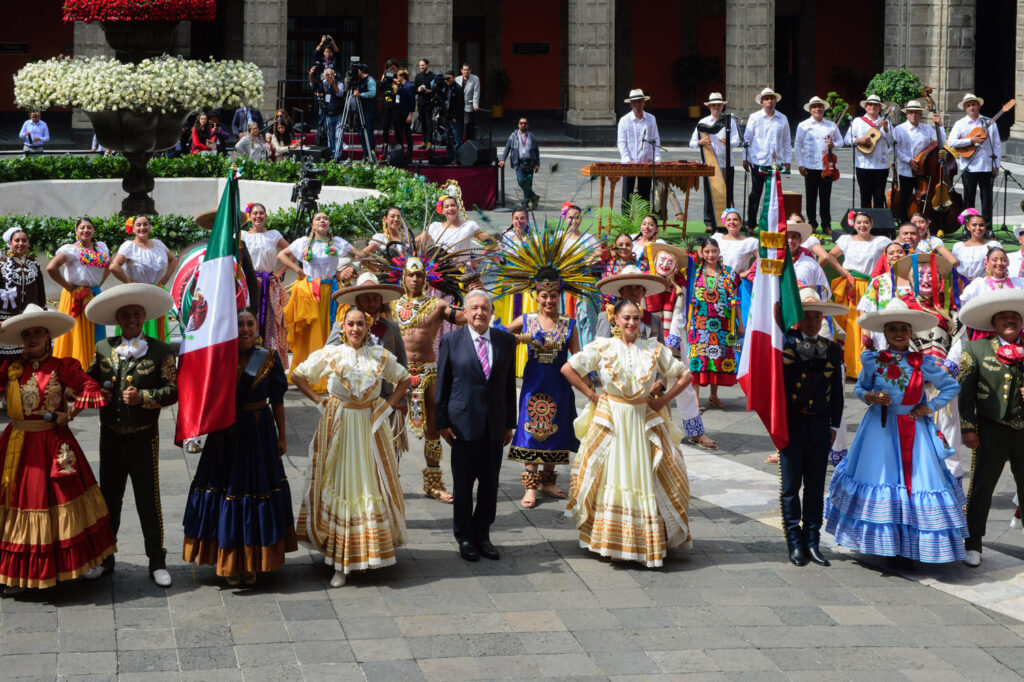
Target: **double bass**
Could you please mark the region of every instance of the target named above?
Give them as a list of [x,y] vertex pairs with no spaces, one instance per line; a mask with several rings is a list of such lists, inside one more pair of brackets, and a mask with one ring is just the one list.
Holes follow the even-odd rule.
[[941,237],[957,228],[956,218],[963,210],[964,206],[962,198],[952,187],[957,168],[955,157],[945,147],[944,133],[939,124],[941,118],[937,115],[931,87],[926,87],[922,93],[932,115],[937,140],[916,156],[918,169],[913,171],[918,178],[915,188],[916,211],[908,208],[908,213],[921,212],[931,221],[932,229]]

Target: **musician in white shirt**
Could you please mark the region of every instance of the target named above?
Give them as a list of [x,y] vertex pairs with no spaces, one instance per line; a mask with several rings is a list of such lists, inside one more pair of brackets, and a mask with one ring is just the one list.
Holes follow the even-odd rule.
[[819,201],[822,221],[822,232],[826,235],[831,235],[831,217],[830,204],[832,181],[822,177],[823,163],[823,156],[834,148],[843,146],[843,141],[836,125],[823,117],[827,102],[814,95],[803,108],[812,115],[798,125],[794,145],[794,158],[800,173],[804,178],[808,222],[814,231],[818,226],[816,214]]
[[756,98],[763,110],[750,114],[744,134],[744,142],[747,147],[743,170],[752,174],[752,187],[748,199],[747,226],[752,230],[758,225],[758,209],[767,175],[760,172],[756,167],[784,163],[785,170],[790,171],[792,152],[792,141],[787,117],[775,109],[777,102],[781,100],[781,95],[766,87]]
[[910,100],[902,111],[908,120],[894,128],[893,137],[899,181],[900,202],[898,218],[901,223],[909,220],[908,211],[910,200],[913,195],[916,183],[915,175],[920,173],[919,162],[916,157],[937,139],[934,125],[921,124],[924,108],[919,100]]
[[[651,99],[640,89],[633,89],[624,102],[630,105],[632,111],[619,119],[617,131],[617,143],[621,163],[661,163],[660,140],[656,119],[652,114],[644,111],[645,103]],[[627,207],[629,195],[635,190],[642,196],[651,200],[651,178],[625,177],[622,198],[623,210]]]
[[889,168],[889,151],[892,141],[888,121],[880,116],[882,102],[878,95],[872,94],[859,103],[866,115],[853,119],[846,136],[846,145],[862,145],[870,142],[869,131],[877,129],[881,135],[871,153],[866,154],[859,149],[855,152],[855,173],[860,192],[860,208],[885,208],[885,189]]
[[[963,198],[965,208],[974,208],[977,191],[980,185],[981,213],[987,225],[991,226],[993,217],[993,179],[998,175],[1001,164],[1001,143],[998,129],[991,124],[991,120],[980,116],[980,107],[984,104],[984,100],[968,92],[958,105],[967,114],[955,123],[950,132],[948,143],[953,149],[964,150],[977,144],[976,152],[969,158],[960,157],[957,161],[959,170],[963,179]],[[983,140],[981,135],[972,133],[976,127],[986,129],[987,125],[987,139]]]
[[[701,138],[699,128],[695,128],[689,143],[690,148],[705,147],[705,155],[709,149],[713,151],[720,171],[724,174],[726,189],[726,206],[733,206],[733,194],[734,172],[738,153],[731,153],[727,164],[726,155],[726,139],[727,129],[724,125],[717,133],[709,133],[707,137]],[[714,126],[719,122],[728,103],[719,92],[712,92],[704,105],[708,107],[711,113],[698,121],[698,126]],[[710,178],[704,178],[705,192],[704,221],[709,233],[714,230],[715,224],[714,207],[710,198]],[[743,143],[742,136],[728,117],[724,122],[729,128],[730,147],[741,148]]]

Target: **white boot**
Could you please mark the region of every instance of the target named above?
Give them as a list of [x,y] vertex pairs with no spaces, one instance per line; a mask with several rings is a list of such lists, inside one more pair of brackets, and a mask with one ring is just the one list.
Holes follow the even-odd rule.
[[346,574],[342,571],[335,571],[334,575],[329,583],[332,588],[339,588],[345,585],[346,581]]

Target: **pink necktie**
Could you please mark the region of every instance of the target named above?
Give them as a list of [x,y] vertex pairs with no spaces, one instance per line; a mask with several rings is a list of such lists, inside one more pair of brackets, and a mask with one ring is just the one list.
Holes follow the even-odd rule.
[[478,355],[482,368],[486,378],[489,378],[490,372],[490,367],[488,359],[487,340],[482,336],[477,337]]

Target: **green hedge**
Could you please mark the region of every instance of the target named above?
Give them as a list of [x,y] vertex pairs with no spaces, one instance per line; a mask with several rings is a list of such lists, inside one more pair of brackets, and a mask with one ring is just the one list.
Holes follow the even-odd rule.
[[[390,205],[401,208],[410,227],[419,231],[429,199],[432,210],[437,187],[422,177],[397,168],[366,164],[333,163],[322,166],[329,170],[323,180],[325,185],[377,189],[381,196],[364,198],[344,205],[325,203],[319,207],[330,215],[333,233],[351,240],[368,237],[379,230],[384,212]],[[127,161],[121,156],[88,157],[48,155],[0,160],[0,182],[55,179],[92,179],[121,178],[127,171]],[[73,240],[73,220],[25,215],[0,216],[0,233],[15,225],[28,230],[34,249],[49,255],[58,247]],[[224,177],[232,161],[223,156],[197,154],[174,158],[153,158],[148,165],[153,177]],[[206,232],[194,225],[192,217],[169,214],[153,216],[154,235],[176,251],[206,236]],[[240,164],[244,179],[275,182],[294,183],[299,179],[300,164],[290,160],[274,163],[242,160]],[[92,217],[97,228],[97,239],[114,249],[126,238],[123,219],[116,216]],[[291,207],[274,212],[268,219],[268,228],[287,234],[291,229],[296,211]],[[216,203],[216,197],[211,197],[211,204]]]

